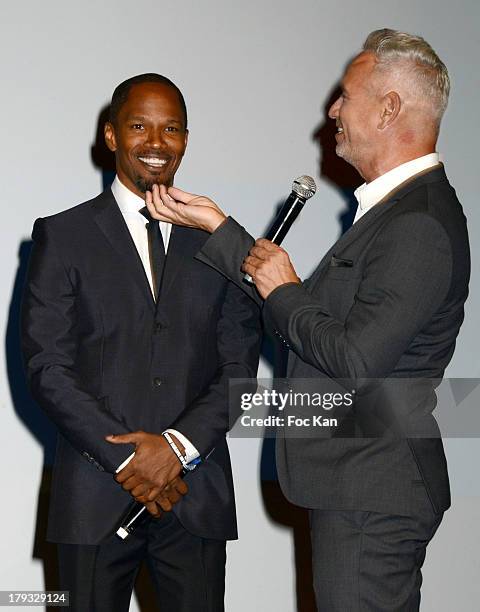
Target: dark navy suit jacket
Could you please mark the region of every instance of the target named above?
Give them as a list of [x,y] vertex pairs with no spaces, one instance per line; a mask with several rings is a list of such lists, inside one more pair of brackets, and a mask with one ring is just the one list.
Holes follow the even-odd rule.
[[228,427],[228,379],[256,377],[260,338],[259,307],[219,273],[193,258],[209,236],[203,231],[173,227],[159,302],[154,302],[144,269],[121,213],[109,189],[96,198],[67,211],[36,221],[32,236],[34,241],[24,298],[22,320],[23,347],[32,394],[59,429],[47,538],[62,543],[97,544],[113,532],[132,499],[113,479],[113,472],[132,451],[131,445],[111,445],[103,437],[138,430],[159,433],[171,426],[189,438],[206,461],[188,477],[189,493],[176,505],[175,512],[187,530],[206,538],[233,539],[237,534],[231,469],[225,437]]

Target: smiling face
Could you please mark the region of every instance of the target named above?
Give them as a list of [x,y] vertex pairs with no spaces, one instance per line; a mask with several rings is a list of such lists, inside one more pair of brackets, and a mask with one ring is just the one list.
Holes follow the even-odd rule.
[[147,82],[132,85],[127,98],[120,109],[114,124],[107,122],[105,126],[105,138],[108,148],[115,152],[117,175],[124,185],[142,198],[146,190],[150,190],[155,183],[171,186],[176,172],[180,164],[186,148],[188,137],[186,126],[186,118],[176,90],[167,84],[155,82]]
[[377,94],[372,74],[375,66],[375,58],[373,54],[368,52],[363,52],[353,60],[347,69],[341,84],[342,93],[332,105],[328,114],[331,119],[335,119],[337,127],[336,140],[336,153],[352,165],[365,177],[371,164],[375,162],[379,121],[381,112],[380,107],[381,98]]

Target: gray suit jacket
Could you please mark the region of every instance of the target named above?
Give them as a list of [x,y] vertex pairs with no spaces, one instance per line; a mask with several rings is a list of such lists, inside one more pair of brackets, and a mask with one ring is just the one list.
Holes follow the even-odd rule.
[[[329,509],[350,509],[405,514],[410,513],[415,487],[425,487],[435,513],[442,513],[450,504],[449,482],[442,442],[432,412],[436,402],[435,388],[453,354],[456,338],[463,320],[470,270],[468,235],[462,208],[440,165],[407,181],[369,211],[337,241],[324,257],[311,277],[302,284],[287,284],[279,287],[265,300],[263,312],[266,326],[277,334],[289,348],[288,373],[292,385],[300,378],[346,379],[354,382],[360,394],[353,410],[353,435],[331,431],[328,437],[292,440],[279,430],[277,444],[277,463],[280,482],[286,496],[293,502],[306,507]],[[259,300],[258,294],[242,282],[241,263],[254,239],[230,218],[205,244],[197,257],[232,279],[254,299]],[[378,429],[358,426],[366,407],[386,424],[383,435],[378,435]],[[400,422],[412,433],[412,437],[392,434],[391,422]],[[389,384],[372,387],[365,383],[372,379],[390,380]],[[400,400],[392,400],[391,387],[404,390]]]

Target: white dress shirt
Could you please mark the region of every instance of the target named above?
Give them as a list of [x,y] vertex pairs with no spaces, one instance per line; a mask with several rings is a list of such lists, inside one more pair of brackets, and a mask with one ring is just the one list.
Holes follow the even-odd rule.
[[[154,295],[153,282],[149,256],[148,239],[148,235],[146,227],[146,218],[139,212],[145,205],[145,201],[126,187],[116,175],[111,187],[112,192],[126,223],[136,247],[144,268],[153,295]],[[185,457],[188,464],[199,456],[199,452],[191,442],[184,435],[177,431],[172,429],[165,430],[176,437],[185,448]],[[167,253],[171,232],[171,224],[167,222],[159,222],[159,224],[165,248],[165,253]],[[119,467],[117,472],[124,468],[135,454],[133,452]]]
[[359,204],[355,216],[354,223],[360,219],[367,211],[382,200],[385,196],[402,183],[420,172],[426,170],[439,164],[439,154],[435,152],[415,159],[400,165],[377,178],[371,182],[363,184],[355,190],[354,194]]
[[[116,176],[111,187],[113,194],[127,225],[142,262],[152,291],[152,295],[154,295],[152,275],[149,256],[148,239],[148,235],[146,227],[146,218],[138,212],[145,207],[145,201],[126,187]],[[165,250],[167,254],[171,231],[171,224],[167,222],[159,222],[161,232]]]

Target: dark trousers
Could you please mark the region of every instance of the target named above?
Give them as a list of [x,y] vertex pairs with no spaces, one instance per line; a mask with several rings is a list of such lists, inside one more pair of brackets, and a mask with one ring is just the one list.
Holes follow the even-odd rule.
[[311,510],[310,515],[315,595],[319,612],[415,612],[419,610],[422,578],[421,568],[425,559],[427,545],[433,536],[441,521],[443,515],[434,514],[423,485],[419,484],[412,492],[412,511],[410,516],[396,516],[372,512]]
[[124,540],[119,539],[116,534],[99,546],[58,544],[60,584],[61,589],[70,591],[70,610],[77,612],[128,612],[134,581],[142,561],[146,560],[158,595],[159,609],[168,612],[223,612],[226,556],[226,541],[198,538],[184,529],[172,512],[163,514],[161,519],[148,521]]

